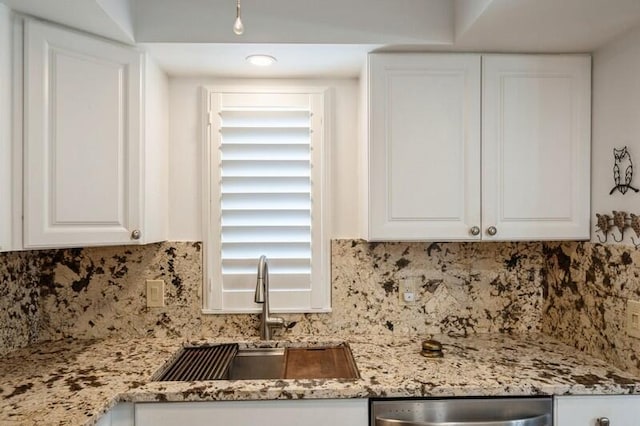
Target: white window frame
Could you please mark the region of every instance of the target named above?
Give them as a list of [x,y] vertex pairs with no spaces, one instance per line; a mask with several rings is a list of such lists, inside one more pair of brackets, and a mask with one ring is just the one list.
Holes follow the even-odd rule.
[[320,161],[320,168],[313,162],[312,179],[320,182],[319,200],[314,198],[314,205],[320,205],[312,210],[312,215],[319,212],[321,217],[312,221],[312,239],[318,247],[313,250],[312,270],[311,299],[310,306],[275,306],[272,297],[271,310],[277,313],[314,313],[331,312],[330,237],[330,161],[331,156],[330,149],[333,139],[333,94],[331,88],[299,86],[271,87],[246,85],[218,85],[201,87],[202,171],[202,206],[203,218],[202,222],[203,242],[203,314],[214,314],[256,313],[261,311],[261,305],[253,303],[249,306],[238,309],[224,306],[222,300],[222,279],[220,250],[221,246],[220,238],[214,238],[213,232],[220,213],[216,205],[219,199],[220,190],[218,169],[213,167],[220,162],[219,151],[215,145],[218,139],[213,126],[216,112],[212,111],[212,95],[218,93],[232,93],[317,94],[321,96],[320,110],[323,116],[318,130],[322,133],[319,146],[313,146],[315,159]]

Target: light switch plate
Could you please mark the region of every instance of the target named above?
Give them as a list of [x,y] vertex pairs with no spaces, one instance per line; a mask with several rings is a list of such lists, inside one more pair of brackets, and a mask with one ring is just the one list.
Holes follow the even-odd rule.
[[640,339],[640,301],[628,300],[627,303],[626,313],[627,315],[627,335]]
[[164,280],[146,280],[146,289],[147,307],[164,307]]

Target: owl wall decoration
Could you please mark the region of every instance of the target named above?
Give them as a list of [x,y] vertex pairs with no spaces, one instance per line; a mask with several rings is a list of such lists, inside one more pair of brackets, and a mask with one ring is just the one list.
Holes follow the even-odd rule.
[[626,146],[621,149],[613,148],[614,158],[613,176],[614,178],[615,186],[611,189],[610,194],[611,196],[616,190],[625,195],[629,189],[637,193],[639,190],[631,185],[633,174],[633,166],[630,154]]

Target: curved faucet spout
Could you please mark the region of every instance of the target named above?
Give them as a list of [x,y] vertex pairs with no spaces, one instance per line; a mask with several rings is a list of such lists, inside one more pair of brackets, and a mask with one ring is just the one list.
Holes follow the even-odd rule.
[[271,317],[270,313],[269,296],[269,279],[268,264],[266,256],[262,255],[259,259],[258,265],[256,289],[254,298],[254,302],[262,304],[262,312],[260,324],[260,335],[262,340],[270,340],[272,335],[272,328],[278,327],[283,328],[286,326],[283,318],[275,317]]
[[268,288],[268,264],[266,256],[262,255],[259,259],[257,274],[257,281],[255,294],[254,299],[255,303],[265,303],[265,287]]

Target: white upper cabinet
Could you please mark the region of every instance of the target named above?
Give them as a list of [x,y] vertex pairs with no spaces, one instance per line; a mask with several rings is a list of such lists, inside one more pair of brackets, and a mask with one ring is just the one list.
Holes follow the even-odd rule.
[[[166,202],[152,202],[147,198],[166,199],[166,184],[161,176],[166,176],[164,135],[146,143],[144,127],[155,123],[145,114],[144,105],[145,90],[144,83],[145,67],[144,55],[132,48],[39,22],[27,20],[24,29],[24,247],[29,248],[130,244],[156,241],[164,238],[166,221],[158,218],[166,217]],[[157,116],[156,124],[162,129],[166,122],[161,103],[148,112]],[[144,228],[148,222],[153,223],[153,229]],[[164,210],[146,211],[150,207]],[[163,79],[155,79],[161,85]],[[155,135],[159,129],[151,129]]]
[[374,54],[369,57],[369,80],[368,207],[368,240],[438,240],[481,238],[471,234],[471,229],[480,224],[480,56],[449,54]]
[[366,163],[365,238],[372,240],[524,240],[589,239],[590,93],[590,58],[585,56],[426,54],[370,54],[368,65]]
[[0,95],[0,141],[0,251],[7,251],[13,248],[12,234],[13,228],[13,198],[12,187],[14,182],[12,170],[12,159],[13,155],[12,142],[12,90],[11,79],[12,69],[11,62],[12,40],[12,32],[10,10],[4,5],[0,3]]
[[[482,219],[484,236],[495,240],[590,239],[590,110],[591,64],[589,56],[491,55],[483,57],[482,137]],[[497,232],[492,237],[485,232],[492,226]]]

